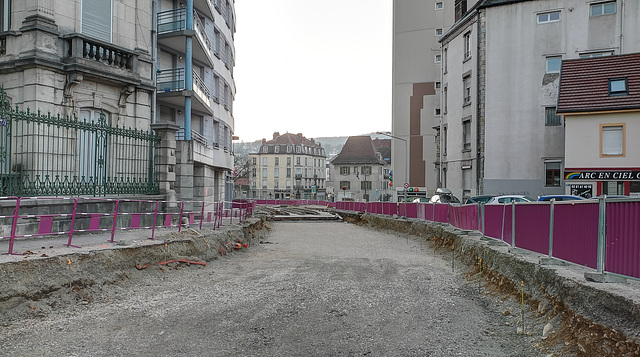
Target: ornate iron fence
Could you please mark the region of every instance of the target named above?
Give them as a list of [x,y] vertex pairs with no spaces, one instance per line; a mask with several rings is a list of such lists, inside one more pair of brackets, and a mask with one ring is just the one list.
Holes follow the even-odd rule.
[[0,87],[0,196],[66,196],[89,195],[98,196],[128,194],[155,194],[159,192],[159,186],[154,173],[155,149],[161,138],[152,132],[138,130],[110,125],[104,112],[100,112],[97,120],[80,120],[76,117],[45,114],[39,112],[23,111],[16,107],[12,109],[4,90]]

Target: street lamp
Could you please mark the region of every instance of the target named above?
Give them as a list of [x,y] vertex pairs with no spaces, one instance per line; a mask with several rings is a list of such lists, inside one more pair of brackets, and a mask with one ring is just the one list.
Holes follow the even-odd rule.
[[[383,135],[396,139],[400,140],[404,142],[405,150],[405,156],[404,175],[405,183],[409,183],[408,172],[408,163],[407,161],[408,157],[407,140],[391,134],[384,132],[377,131],[376,134]],[[406,187],[405,189],[403,185],[403,189],[405,190],[405,200],[406,198]]]

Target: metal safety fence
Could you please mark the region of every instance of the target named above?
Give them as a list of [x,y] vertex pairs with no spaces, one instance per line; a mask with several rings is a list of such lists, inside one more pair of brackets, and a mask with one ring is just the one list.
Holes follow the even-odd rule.
[[173,228],[180,232],[183,227],[202,229],[207,227],[215,230],[225,226],[242,223],[252,214],[255,204],[250,202],[168,201],[125,199],[112,199],[89,197],[62,198],[58,197],[0,197],[0,204],[4,209],[13,208],[13,214],[0,215],[0,222],[2,222],[2,235],[0,241],[8,242],[8,255],[19,255],[15,249],[16,242],[23,238],[49,237],[62,235],[69,237],[65,246],[79,248],[72,239],[80,233],[92,233],[105,232],[110,233],[109,242],[114,243],[117,231],[141,229],[148,230],[148,239],[154,240],[157,228]]
[[448,224],[464,230],[479,231],[483,236],[502,241],[512,247],[527,250],[552,258],[586,267],[604,273],[640,280],[640,199],[603,198],[598,199],[564,202],[535,202],[482,205],[475,204],[465,205],[413,203],[373,202],[368,203],[347,201],[341,202],[307,201],[260,200],[254,201],[259,205],[288,205],[314,204],[334,207],[341,210],[416,219]]

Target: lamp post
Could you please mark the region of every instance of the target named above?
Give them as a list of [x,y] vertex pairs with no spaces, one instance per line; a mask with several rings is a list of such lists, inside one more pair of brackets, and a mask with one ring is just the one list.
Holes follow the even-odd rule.
[[[404,142],[405,150],[405,155],[404,176],[405,174],[404,179],[406,183],[409,183],[408,172],[408,157],[407,140],[391,134],[384,132],[377,131],[376,134],[383,135],[399,140],[403,141]],[[403,185],[403,189],[405,193],[405,200],[406,198],[406,187],[405,189]]]

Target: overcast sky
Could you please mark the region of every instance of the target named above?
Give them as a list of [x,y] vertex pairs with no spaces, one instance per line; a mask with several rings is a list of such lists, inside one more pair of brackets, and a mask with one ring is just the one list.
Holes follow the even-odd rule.
[[317,137],[357,135],[391,129],[391,76],[392,0],[239,0],[235,2],[238,29],[235,36],[236,62],[234,73],[237,90],[234,106],[235,134],[244,142],[266,138],[270,140],[274,131],[300,133],[309,138]]

